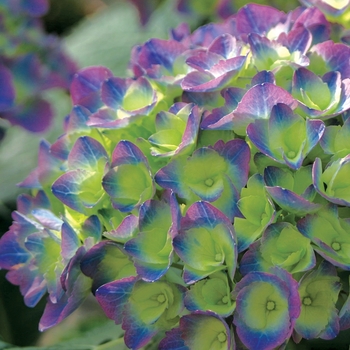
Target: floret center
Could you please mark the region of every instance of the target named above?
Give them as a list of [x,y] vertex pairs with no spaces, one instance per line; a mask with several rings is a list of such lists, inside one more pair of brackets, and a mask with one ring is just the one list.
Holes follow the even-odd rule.
[[157,301],[160,303],[164,303],[166,299],[164,295],[165,294],[159,294],[157,298]]
[[218,341],[222,343],[226,341],[227,339],[227,337],[225,333],[223,332],[222,332],[218,334],[217,339],[220,340]]
[[288,158],[294,158],[296,154],[294,151],[289,151],[287,154]]
[[214,180],[210,178],[209,178],[205,180],[205,185],[209,187],[212,187],[213,183],[214,185]]
[[276,306],[274,301],[268,301],[266,305],[266,309],[269,311],[270,311],[274,310]]
[[312,303],[312,301],[310,297],[304,297],[303,300],[303,304],[307,306],[311,305]]
[[228,296],[224,296],[222,299],[222,303],[225,304],[227,304],[229,300]]
[[338,251],[342,248],[341,247],[340,243],[336,242],[333,242],[331,246],[333,250]]
[[215,261],[220,262],[222,259],[222,254],[218,253],[215,255]]

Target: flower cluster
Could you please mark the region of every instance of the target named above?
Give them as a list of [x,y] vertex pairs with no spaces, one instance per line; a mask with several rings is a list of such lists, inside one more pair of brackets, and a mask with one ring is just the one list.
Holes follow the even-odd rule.
[[31,132],[41,132],[46,130],[50,127],[54,115],[50,103],[45,99],[44,92],[49,89],[59,88],[68,90],[72,77],[76,70],[76,66],[63,52],[61,43],[57,37],[45,34],[39,17],[45,14],[48,10],[49,5],[47,0],[13,0],[9,1],[0,0],[0,26],[2,35],[0,45],[0,117],[8,121],[13,125],[18,125]]
[[[225,19],[231,16],[248,2],[244,0],[211,0],[207,1],[197,0],[176,0],[176,7],[177,11],[183,14],[197,17],[203,20],[209,20]],[[350,4],[348,0],[300,0],[301,4],[307,7],[317,7],[335,27],[333,35],[340,30],[343,34],[342,39],[349,44],[350,14]],[[146,1],[140,0],[129,0],[136,8],[139,14],[140,22],[144,25],[147,23],[153,12],[164,0],[150,0]],[[299,5],[299,1],[295,0],[286,1],[278,0],[255,0],[256,4],[273,6],[281,10],[290,11]]]
[[157,338],[159,349],[232,349],[236,346],[259,350],[274,349],[302,339],[333,339],[342,330],[350,328],[350,299],[344,272],[350,271],[350,117],[350,46],[330,40],[331,27],[322,12],[314,7],[297,9],[287,13],[266,6],[249,4],[221,23],[202,26],[192,33],[185,24],[173,30],[168,40],[152,39],[133,49],[129,66],[130,78],[117,78],[105,67],[88,67],[75,74],[71,87],[73,108],[65,124],[65,132],[54,144],[40,143],[38,167],[20,184],[33,190],[33,197],[20,195],[13,225],[0,242],[0,267],[9,270],[7,277],[13,283],[19,285],[27,305],[32,306],[47,292],[48,301],[39,326],[44,330],[58,323],[78,307],[91,291],[108,317],[123,327],[126,346],[137,350]]

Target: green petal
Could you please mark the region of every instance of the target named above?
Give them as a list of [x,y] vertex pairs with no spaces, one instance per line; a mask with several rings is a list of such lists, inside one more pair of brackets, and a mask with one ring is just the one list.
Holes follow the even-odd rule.
[[182,133],[175,129],[171,129],[167,130],[163,130],[159,131],[151,136],[149,140],[152,144],[162,148],[163,149],[169,151],[175,150],[178,147],[182,140]]
[[257,226],[261,226],[262,216],[265,212],[266,200],[267,199],[261,196],[255,196],[251,195],[253,196],[244,197],[239,200],[237,204],[241,212],[249,222]]
[[161,282],[148,283],[140,282],[135,285],[130,298],[130,302],[134,305],[137,312],[138,316],[143,323],[147,324],[151,324],[161,317],[164,312],[168,307],[174,300],[173,293],[171,287],[167,283]]

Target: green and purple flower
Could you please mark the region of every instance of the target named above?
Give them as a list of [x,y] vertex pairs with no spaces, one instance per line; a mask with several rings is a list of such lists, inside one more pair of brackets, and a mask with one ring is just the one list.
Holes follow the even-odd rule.
[[[233,280],[236,267],[237,257],[237,248],[235,234],[231,223],[224,214],[207,202],[195,202],[188,210],[185,217],[181,220],[179,233],[175,237],[173,242],[175,251],[184,263],[184,273],[183,277],[186,284],[191,284],[218,271],[226,270],[230,279]],[[198,256],[202,257],[198,261]]]
[[292,274],[312,269],[316,263],[316,258],[310,240],[302,235],[292,224],[285,222],[279,222],[268,226],[261,239],[250,245],[249,249],[242,258],[240,264],[240,272],[244,275],[253,271],[259,271],[268,272],[272,267],[276,266],[284,269]]
[[350,243],[350,239],[348,234],[349,226],[349,219],[343,219],[338,217],[338,209],[335,205],[329,204],[328,206],[314,214],[309,214],[304,218],[298,221],[297,225],[298,229],[303,235],[311,240],[315,244],[314,249],[325,259],[332,263],[333,265],[338,266],[345,270],[350,270],[350,259],[349,255]]
[[300,313],[300,300],[297,282],[292,278],[290,274],[281,269],[274,268],[271,273],[259,272],[253,272],[246,275],[241,281],[237,283],[235,288],[236,304],[236,309],[234,315],[234,323],[239,337],[245,346],[253,350],[262,350],[273,349],[283,344],[291,336],[296,320]]
[[[49,297],[39,327],[42,331],[57,324],[71,314],[91,292],[106,315],[122,328],[126,347],[133,349],[158,348],[165,350],[218,349],[272,350],[297,347],[316,338],[331,340],[350,328],[350,299],[347,279],[350,268],[350,60],[350,48],[344,43],[333,42],[331,38],[346,38],[345,28],[327,21],[326,16],[346,18],[349,6],[346,1],[302,1],[308,6],[313,2],[317,7],[300,7],[287,13],[264,5],[248,4],[238,10],[227,1],[179,1],[181,10],[197,11],[206,16],[214,9],[237,11],[220,22],[203,25],[191,33],[189,25],[183,24],[172,30],[169,39],[152,39],[133,48],[126,78],[115,77],[110,69],[100,66],[84,68],[74,75],[70,89],[73,107],[64,124],[64,134],[52,144],[40,142],[38,165],[20,185],[32,191],[33,197],[26,194],[19,197],[13,224],[0,241],[0,268],[8,270],[7,280],[19,286],[27,306],[35,306],[46,293]],[[42,74],[36,55],[0,61],[0,114],[10,112],[19,100],[18,85],[31,86],[36,94],[43,87],[33,81],[39,78],[52,87],[57,80]],[[41,101],[34,109],[32,104],[25,105],[42,121],[47,106]],[[34,16],[44,11],[47,2],[38,0],[32,8]],[[13,7],[25,12],[30,8],[21,0],[13,0]],[[150,6],[134,0],[148,11]]]
[[309,339],[319,337],[323,339],[332,339],[339,333],[339,322],[338,311],[335,306],[340,288],[339,277],[337,277],[335,268],[329,262],[323,262],[317,269],[305,275],[299,282],[299,291],[301,302],[301,310],[300,315],[295,324],[295,331],[304,338]]

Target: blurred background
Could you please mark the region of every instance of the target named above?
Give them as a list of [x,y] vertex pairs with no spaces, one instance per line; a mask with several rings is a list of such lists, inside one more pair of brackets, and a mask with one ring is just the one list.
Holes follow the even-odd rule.
[[[46,35],[58,35],[62,41],[63,49],[76,64],[78,68],[94,65],[108,66],[116,76],[123,77],[127,76],[127,67],[132,47],[154,37],[167,39],[169,30],[182,22],[188,22],[192,30],[212,19],[206,12],[188,14],[180,13],[175,10],[176,0],[50,0],[49,10],[42,20]],[[7,348],[1,344],[9,343],[15,346],[31,346],[32,350],[39,346],[49,349],[52,344],[65,341],[65,347],[53,347],[52,349],[66,349],[75,350],[84,348],[69,343],[70,339],[79,337],[84,339],[85,344],[101,344],[118,336],[121,329],[117,327],[102,314],[93,298],[87,300],[83,307],[69,317],[60,325],[42,334],[38,332],[38,324],[45,305],[45,298],[33,309],[25,306],[18,287],[8,283],[5,277],[6,271],[0,269],[0,350]],[[53,125],[48,131],[31,134],[19,126],[12,126],[5,120],[0,118],[0,236],[4,234],[12,223],[11,212],[16,209],[16,197],[25,191],[15,185],[24,180],[37,164],[39,142],[43,139],[53,142],[63,133],[63,120],[72,107],[67,89],[51,89],[43,93],[53,108]],[[303,342],[297,349],[327,349],[348,350],[350,336],[349,332],[341,334],[335,342]],[[298,6],[298,1],[283,1],[282,9],[287,11]],[[249,1],[236,1],[238,8]],[[113,349],[125,349],[125,345],[119,345]],[[13,0],[0,0],[0,7],[4,2]],[[1,35],[5,34],[0,32],[0,55],[1,53]],[[275,1],[271,0],[270,4],[276,6]],[[261,3],[266,1],[254,1]]]

